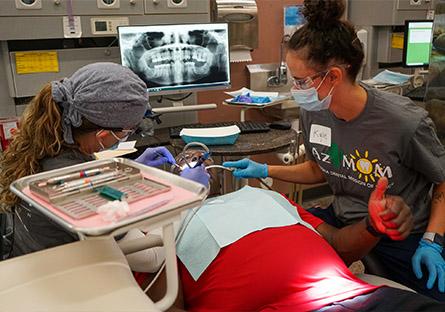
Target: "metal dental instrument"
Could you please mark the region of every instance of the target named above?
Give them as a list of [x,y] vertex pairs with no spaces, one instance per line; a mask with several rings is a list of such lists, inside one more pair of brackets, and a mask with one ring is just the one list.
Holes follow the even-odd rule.
[[39,185],[40,187],[48,185],[59,184],[61,184],[67,181],[73,180],[79,178],[88,177],[98,175],[105,172],[110,170],[110,167],[104,167],[102,168],[98,168],[87,170],[83,170],[76,173],[69,174],[52,178],[49,179],[45,182],[40,183]]
[[[182,170],[181,166],[180,166],[176,163],[169,163],[172,165],[181,170]],[[162,153],[158,152],[156,152],[156,155],[160,157],[165,157]]]
[[177,168],[182,170],[181,166],[180,166],[176,163],[171,164]]
[[194,164],[193,168],[196,168],[200,166],[209,158],[210,154],[211,153],[207,152],[205,153],[200,157],[199,158],[195,165]]
[[60,193],[66,193],[74,191],[81,191],[82,189],[89,188],[93,188],[97,186],[102,183],[110,181],[117,182],[125,180],[129,179],[128,178],[127,176],[115,176],[117,177],[112,177],[106,178],[92,182],[87,183],[77,186],[75,186],[67,188],[61,190]]
[[87,186],[91,186],[92,187],[98,183],[108,181],[122,175],[119,171],[113,171],[113,172],[101,174],[94,176],[90,178],[83,179],[66,182],[62,184],[58,187],[58,190],[65,191],[69,191],[73,190],[77,188],[82,188]]

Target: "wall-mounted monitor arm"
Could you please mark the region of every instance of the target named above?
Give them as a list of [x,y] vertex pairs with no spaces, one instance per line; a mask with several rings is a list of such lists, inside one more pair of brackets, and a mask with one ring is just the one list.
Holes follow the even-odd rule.
[[216,104],[212,103],[213,104],[207,104],[191,105],[175,107],[169,107],[153,108],[152,111],[157,114],[158,114],[158,116],[162,114],[171,113],[183,112],[194,111],[205,110],[214,109],[218,108]]
[[162,123],[161,116],[163,114],[185,112],[204,110],[216,109],[218,105],[211,103],[213,104],[208,104],[192,105],[173,107],[175,106],[169,107],[154,108],[147,112],[144,118],[148,118],[155,121],[158,124]]

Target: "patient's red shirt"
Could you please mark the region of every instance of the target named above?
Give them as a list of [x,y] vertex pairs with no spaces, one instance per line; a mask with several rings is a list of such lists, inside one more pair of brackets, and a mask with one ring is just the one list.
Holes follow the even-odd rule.
[[[194,281],[181,261],[179,267],[182,282],[186,309],[190,311],[233,311],[238,312],[249,311],[305,311],[318,309],[333,302],[347,299],[370,292],[378,287],[369,285],[358,279],[351,273],[331,246],[319,235],[313,231],[301,225],[294,225],[276,228],[271,228],[254,232],[223,248],[215,259],[197,281]],[[296,205],[301,218],[316,228],[323,222],[300,207]]]

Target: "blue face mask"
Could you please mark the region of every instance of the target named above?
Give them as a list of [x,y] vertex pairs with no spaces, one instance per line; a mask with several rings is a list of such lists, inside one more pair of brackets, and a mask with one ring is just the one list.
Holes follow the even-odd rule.
[[328,73],[327,73],[317,88],[313,87],[304,90],[300,89],[291,89],[291,93],[296,103],[303,109],[309,111],[320,111],[328,109],[330,105],[332,98],[332,92],[334,87],[332,87],[328,94],[324,99],[320,100],[318,94],[318,89],[323,83],[326,78]]

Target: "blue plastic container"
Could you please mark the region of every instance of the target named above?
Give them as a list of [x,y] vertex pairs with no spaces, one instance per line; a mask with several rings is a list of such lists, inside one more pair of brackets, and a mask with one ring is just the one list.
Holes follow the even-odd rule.
[[[236,126],[231,126],[229,127],[212,128],[190,129],[183,129],[181,132],[181,138],[185,143],[198,142],[202,143],[206,145],[233,145],[237,140],[240,134],[240,129]],[[215,136],[210,134],[215,131]],[[182,133],[184,132],[190,132],[188,133]]]
[[231,135],[222,137],[201,137],[189,136],[185,135],[181,136],[182,140],[187,144],[193,142],[198,142],[202,143],[206,145],[234,145],[239,136],[239,134],[233,134],[235,135]]

